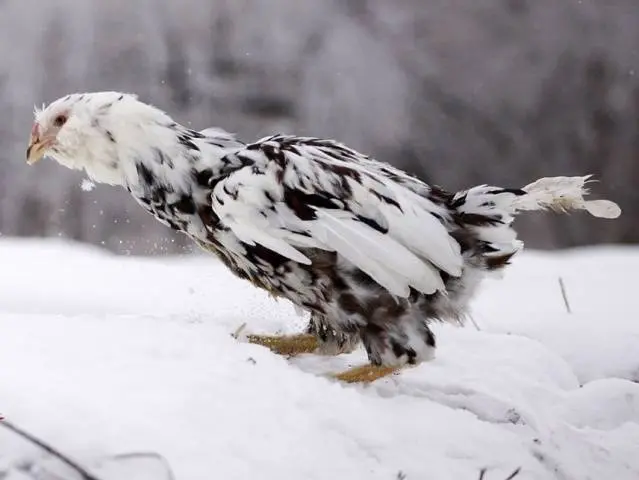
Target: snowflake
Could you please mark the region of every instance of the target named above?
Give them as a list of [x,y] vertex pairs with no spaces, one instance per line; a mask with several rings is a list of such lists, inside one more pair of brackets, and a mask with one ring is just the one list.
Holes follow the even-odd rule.
[[83,179],[81,183],[81,187],[83,191],[92,191],[95,187],[95,183],[88,179]]

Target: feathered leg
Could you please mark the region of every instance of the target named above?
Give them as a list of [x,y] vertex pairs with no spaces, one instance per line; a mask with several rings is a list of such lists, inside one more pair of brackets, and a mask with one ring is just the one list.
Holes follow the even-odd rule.
[[433,358],[436,345],[435,337],[425,321],[413,312],[389,321],[378,323],[371,322],[360,330],[360,335],[367,352],[370,363],[365,365],[355,366],[343,372],[332,375],[335,379],[349,383],[369,383],[396,373],[409,366],[413,366]]
[[359,332],[349,332],[339,331],[332,327],[327,318],[315,313],[310,318],[306,333],[316,336],[318,344],[316,353],[329,356],[334,356],[354,351],[357,347],[360,341]]

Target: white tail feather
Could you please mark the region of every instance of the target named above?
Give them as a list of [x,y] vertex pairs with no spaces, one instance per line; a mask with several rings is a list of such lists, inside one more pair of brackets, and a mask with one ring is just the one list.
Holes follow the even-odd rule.
[[580,177],[548,177],[542,178],[522,188],[528,194],[514,198],[513,205],[514,211],[527,210],[541,210],[548,209],[560,212],[566,212],[572,210],[585,210],[595,217],[614,219],[621,215],[621,209],[616,203],[606,200],[585,200],[584,198],[590,191],[584,186],[589,180],[591,175]]
[[616,203],[606,200],[585,200],[584,198],[589,192],[585,186],[591,175],[580,177],[548,177],[542,178],[522,188],[525,193],[484,185],[474,187],[456,194],[453,200],[461,202],[457,209],[461,214],[480,215],[499,220],[497,223],[485,225],[469,225],[470,229],[474,230],[480,240],[490,244],[493,252],[481,254],[486,258],[513,254],[524,246],[517,238],[516,232],[512,227],[512,223],[517,213],[522,211],[551,210],[562,213],[574,210],[585,210],[595,217],[614,219],[621,215],[621,209]]

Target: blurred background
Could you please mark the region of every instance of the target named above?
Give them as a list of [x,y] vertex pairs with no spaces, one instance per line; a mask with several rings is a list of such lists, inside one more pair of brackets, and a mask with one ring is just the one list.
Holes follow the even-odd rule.
[[0,0],[0,232],[2,236],[63,237],[96,244],[121,253],[154,254],[183,251],[190,242],[172,233],[139,208],[123,190],[101,185],[87,193],[80,188],[83,176],[46,161],[29,169],[23,161],[34,107],[75,91],[116,90],[131,92],[169,112],[178,121],[197,129],[218,125],[247,141],[276,132],[332,137],[452,190],[483,183],[519,187],[541,176],[595,174],[601,182],[592,186],[596,193],[618,202],[625,213],[616,221],[595,220],[579,214],[558,218],[550,214],[532,214],[519,221],[521,236],[531,248],[553,248],[602,243],[633,243],[639,240],[639,5],[634,0],[293,0]]

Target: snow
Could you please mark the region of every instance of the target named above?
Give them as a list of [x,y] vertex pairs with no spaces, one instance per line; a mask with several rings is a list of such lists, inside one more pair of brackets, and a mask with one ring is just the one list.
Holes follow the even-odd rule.
[[82,190],[88,192],[94,190],[96,185],[93,181],[87,178],[86,178],[84,179],[83,179],[80,186]]
[[[239,342],[229,335],[244,321],[253,332],[299,331],[306,323],[288,303],[276,301],[228,273],[218,262],[206,256],[149,258],[114,256],[95,248],[60,241],[0,240],[0,414],[86,465],[104,455],[135,451],[155,451],[166,457],[178,479],[258,479],[476,480],[484,467],[486,480],[505,480],[517,467],[522,469],[515,479],[639,479],[639,328],[635,274],[639,269],[639,249],[614,247],[580,249],[562,253],[527,252],[516,259],[502,280],[488,280],[473,307],[478,327],[437,326],[439,346],[435,360],[367,386],[339,384],[323,375],[366,361],[363,351],[334,358],[305,356],[290,361],[257,346]],[[557,278],[564,280],[572,313],[566,313]]]

